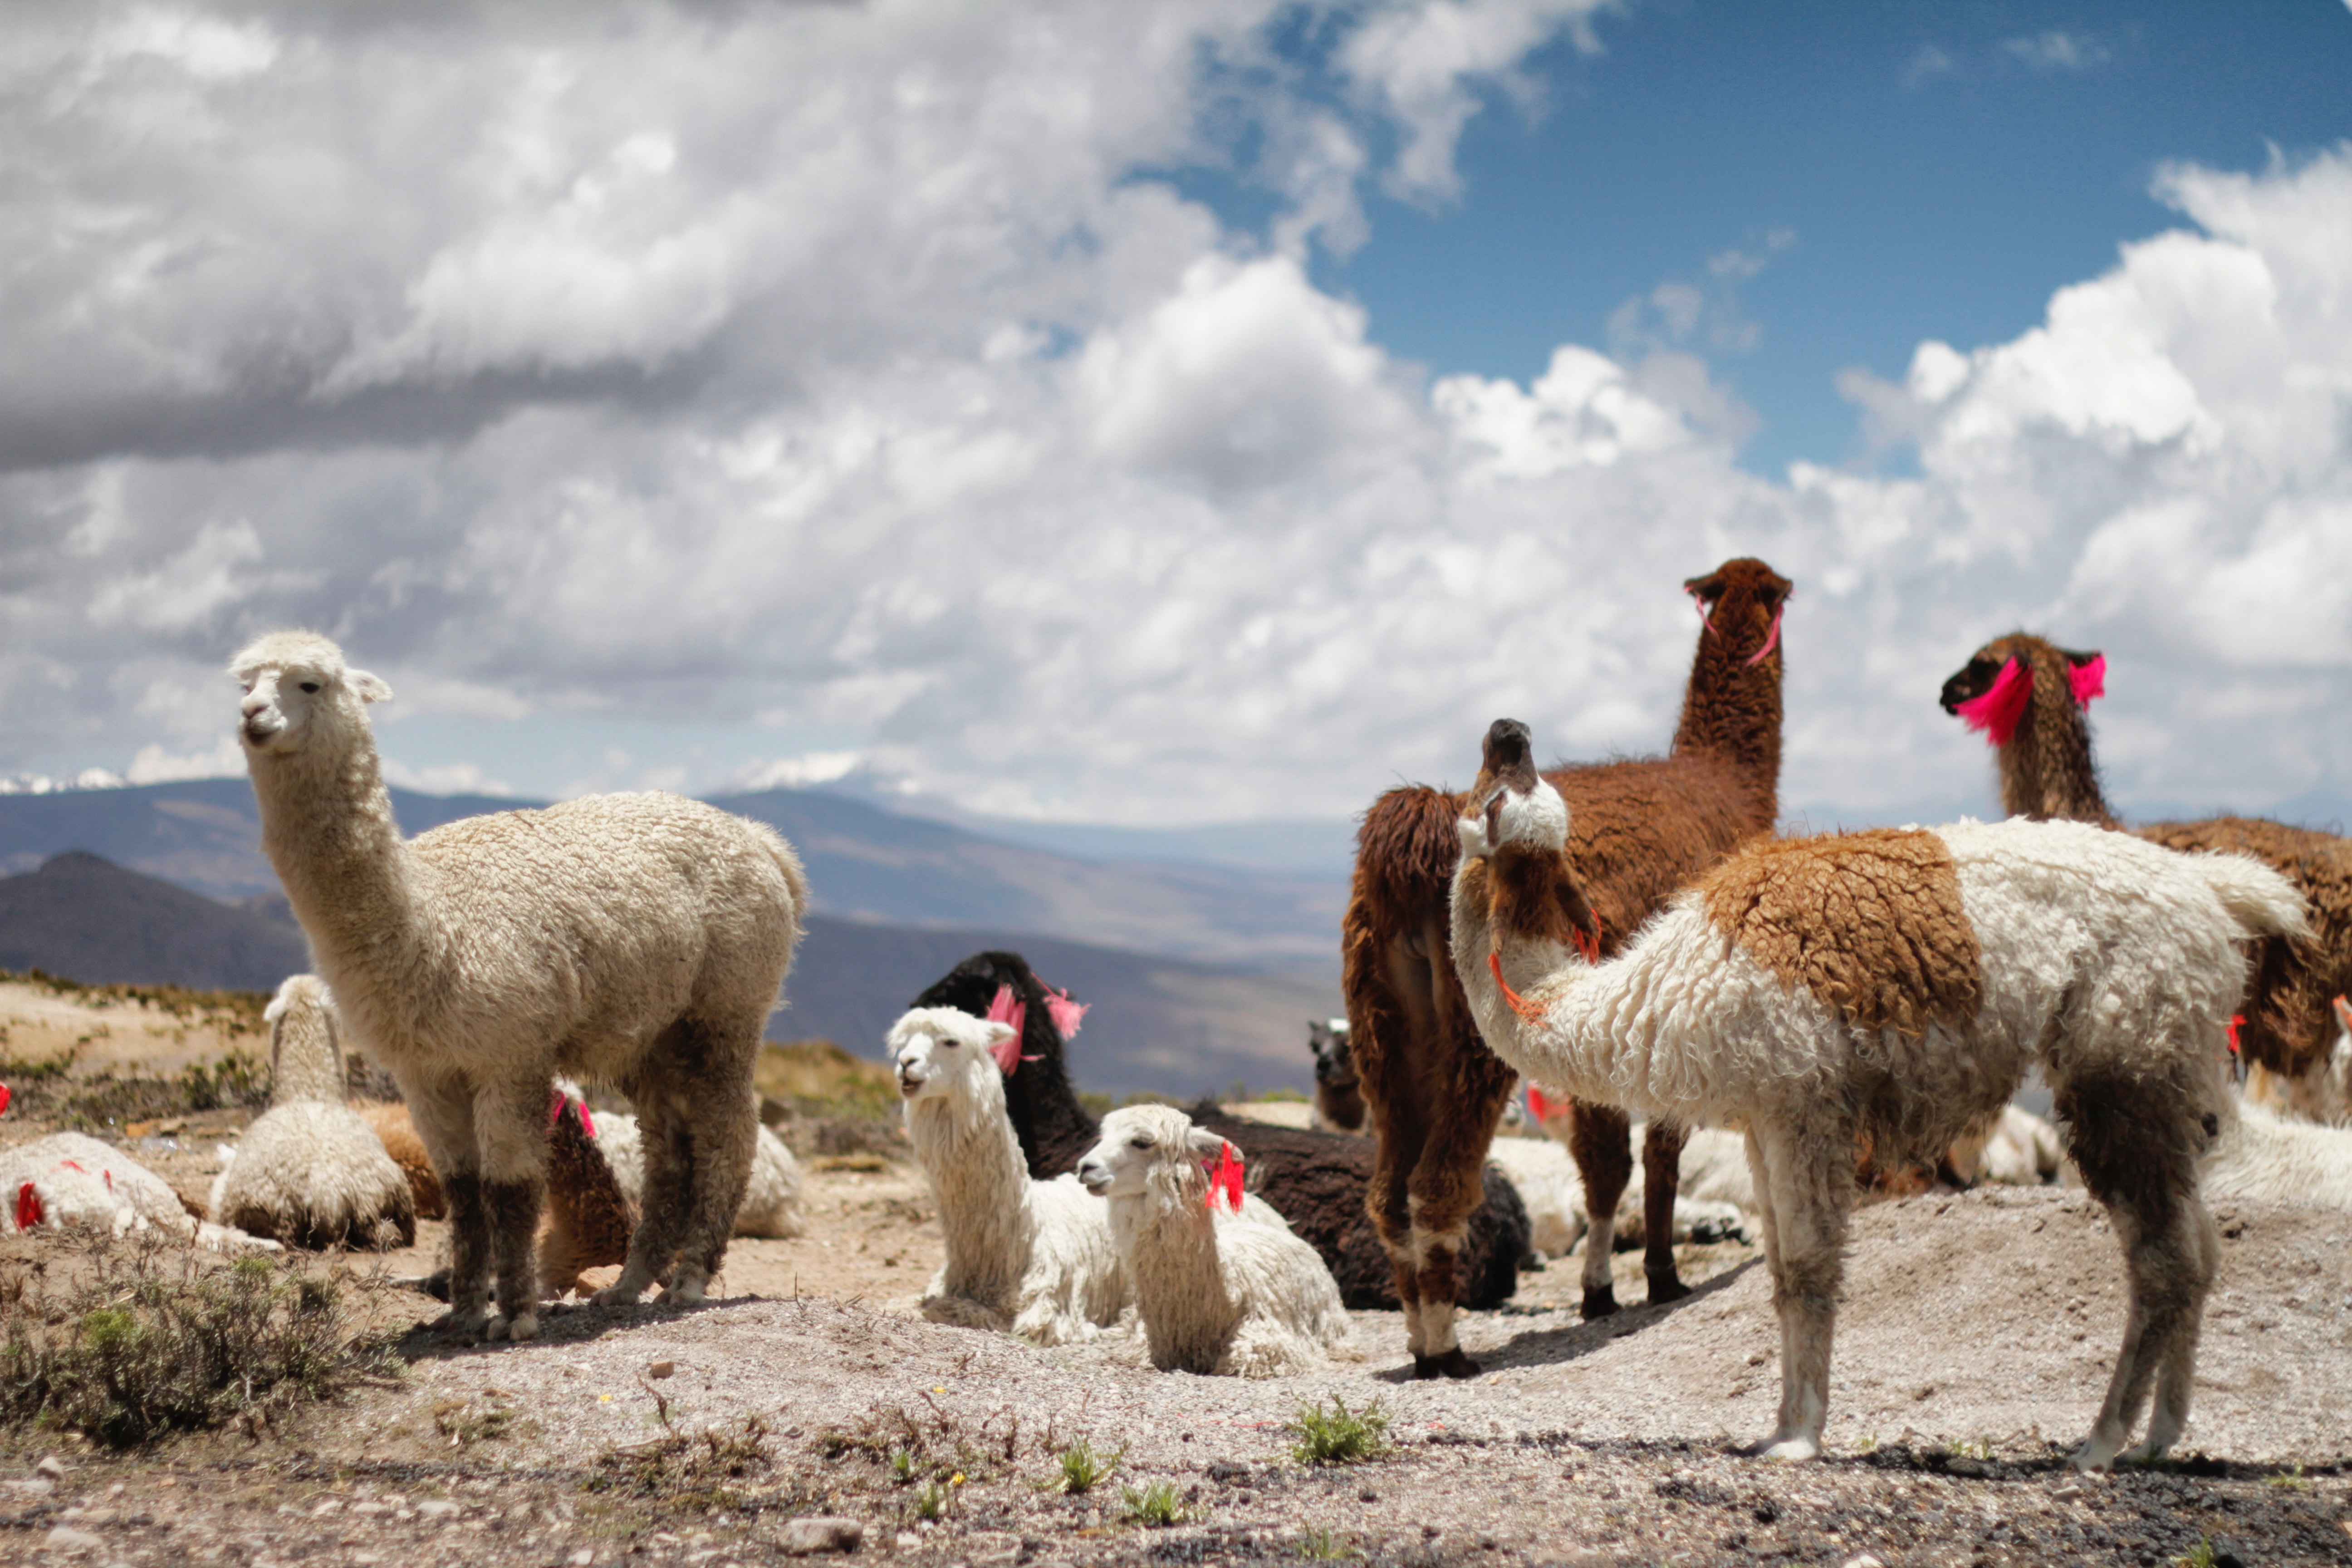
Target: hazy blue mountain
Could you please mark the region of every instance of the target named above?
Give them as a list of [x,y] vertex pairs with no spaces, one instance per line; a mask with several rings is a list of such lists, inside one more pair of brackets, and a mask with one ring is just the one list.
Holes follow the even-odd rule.
[[34,871],[0,879],[0,969],[22,973],[36,968],[89,984],[169,984],[198,989],[272,990],[285,976],[310,967],[304,937],[290,921],[205,898],[170,882],[121,868],[91,854],[75,851],[54,857]]

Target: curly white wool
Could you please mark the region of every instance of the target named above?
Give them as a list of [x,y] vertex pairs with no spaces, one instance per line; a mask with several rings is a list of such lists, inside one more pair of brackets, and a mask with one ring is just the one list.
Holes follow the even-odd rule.
[[2352,1211],[2352,1130],[2293,1121],[2252,1102],[2241,1102],[2235,1125],[2225,1129],[2203,1168],[2204,1190],[2209,1197],[2247,1198]]
[[193,1217],[169,1184],[110,1145],[82,1133],[59,1132],[0,1151],[0,1236],[24,1229],[121,1235],[153,1229],[216,1250],[278,1250],[276,1243]]
[[[743,1200],[733,1221],[731,1234],[737,1237],[789,1238],[803,1235],[805,1228],[801,1210],[802,1173],[793,1153],[772,1131],[761,1125],[757,1131],[753,1161]],[[594,1112],[594,1141],[624,1194],[641,1209],[643,1202],[644,1165],[641,1132],[636,1119],[625,1112]]]
[[1008,1025],[979,1019],[953,1008],[916,1008],[898,1018],[885,1040],[905,1100],[906,1126],[940,1210],[947,1258],[919,1303],[925,1316],[935,1321],[1009,1331],[1044,1345],[1082,1340],[1118,1321],[1130,1296],[1105,1215],[1070,1175],[1034,1181],[1005,1111],[1003,1075],[992,1051],[1013,1036]]
[[213,1219],[253,1234],[303,1247],[403,1247],[414,1244],[416,1218],[412,1185],[366,1121],[344,1102],[344,1060],[331,993],[314,974],[298,974],[284,981],[264,1014],[271,1026],[272,1107],[248,1127],[213,1184],[209,1205]]
[[1251,1377],[1286,1376],[1317,1370],[1344,1347],[1351,1326],[1332,1276],[1318,1253],[1263,1205],[1245,1205],[1239,1214],[1209,1203],[1210,1184],[1202,1163],[1224,1152],[1223,1140],[1196,1128],[1183,1112],[1166,1106],[1135,1106],[1115,1110],[1102,1121],[1098,1143],[1079,1162],[1078,1179],[1107,1204],[1111,1231],[1132,1286],[1153,1364],[1161,1370]]

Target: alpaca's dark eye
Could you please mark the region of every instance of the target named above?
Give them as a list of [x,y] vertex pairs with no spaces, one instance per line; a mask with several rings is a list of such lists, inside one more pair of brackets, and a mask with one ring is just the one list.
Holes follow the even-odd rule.
[[317,693],[320,689],[319,682],[300,682],[300,689],[307,693]]
[[953,1049],[961,1043],[953,1038],[944,1038],[938,1042],[943,1048]]
[[1137,1136],[1131,1140],[1131,1145],[1135,1148],[1141,1150],[1147,1150],[1154,1147],[1154,1141],[1147,1136]]

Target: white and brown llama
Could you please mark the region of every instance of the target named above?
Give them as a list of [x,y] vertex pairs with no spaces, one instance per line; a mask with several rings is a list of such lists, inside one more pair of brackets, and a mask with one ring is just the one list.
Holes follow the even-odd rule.
[[2158,1456],[2179,1437],[2189,1412],[2198,1334],[2220,1243],[2200,1195],[2199,1162],[2232,1112],[2223,1036],[2244,978],[2244,943],[2305,930],[2301,901],[2286,879],[2243,855],[2183,855],[2078,824],[2013,821],[1782,840],[1748,847],[1680,894],[1613,960],[1589,962],[1591,908],[1569,855],[1570,805],[1535,770],[1526,726],[1501,720],[1487,733],[1484,768],[1458,826],[1464,852],[1452,893],[1455,970],[1486,1039],[1503,1058],[1536,1080],[1655,1117],[1742,1122],[1782,1335],[1782,1399],[1766,1457],[1805,1459],[1820,1453],[1827,1406],[1831,1342],[1859,1145],[1895,1157],[1929,1157],[2007,1103],[2032,1065],[2044,1074],[2087,1187],[2109,1210],[2125,1258],[2130,1299],[2124,1343],[2100,1413],[2074,1463],[2102,1468],[2122,1450],[2153,1384],[2157,1406],[2137,1457]]

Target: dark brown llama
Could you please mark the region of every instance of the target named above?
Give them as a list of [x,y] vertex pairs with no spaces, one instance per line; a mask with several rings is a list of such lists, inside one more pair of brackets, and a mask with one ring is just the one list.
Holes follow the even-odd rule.
[[[1482,1041],[1455,975],[1448,943],[1450,887],[1458,857],[1462,796],[1423,785],[1386,793],[1365,816],[1342,940],[1351,1047],[1380,1149],[1368,1204],[1396,1270],[1416,1377],[1474,1377],[1480,1368],[1460,1350],[1454,1327],[1463,1219],[1477,1203],[1486,1148],[1517,1077]],[[1781,721],[1780,617],[1791,585],[1760,560],[1740,558],[1685,584],[1705,616],[1678,728],[1668,757],[1564,767],[1545,775],[1572,806],[1569,855],[1601,921],[1600,952],[1613,953],[1681,885],[1775,823]],[[1630,1119],[1618,1108],[1577,1102],[1570,1146],[1587,1196],[1590,1223],[1582,1310],[1589,1319],[1617,1310],[1609,1273],[1616,1210],[1632,1173]],[[1653,1120],[1645,1139],[1644,1268],[1653,1303],[1684,1297],[1672,1250],[1672,1220],[1685,1130]]]
[[[2136,836],[2177,850],[2251,853],[2291,880],[2305,900],[2312,931],[2306,938],[2268,937],[2256,947],[2237,1041],[2244,1062],[2286,1079],[2279,1096],[2297,1112],[2326,1121],[2342,1117],[2347,1107],[2321,1105],[2315,1100],[2337,1030],[2331,1002],[2352,990],[2352,839],[2262,819],[2223,816],[2195,821],[2152,824],[2130,829]],[[2124,826],[2104,799],[2094,758],[2087,708],[2104,689],[2104,656],[2066,650],[2021,631],[1986,644],[1941,688],[1941,705],[1985,733],[1996,749],[2002,808],[2007,814]]]
[[1344,1018],[1328,1022],[1309,1021],[1309,1047],[1314,1058],[1313,1126],[1326,1130],[1357,1135],[1364,1131],[1368,1113],[1361,1093],[1360,1081],[1349,1044],[1349,1029]]

